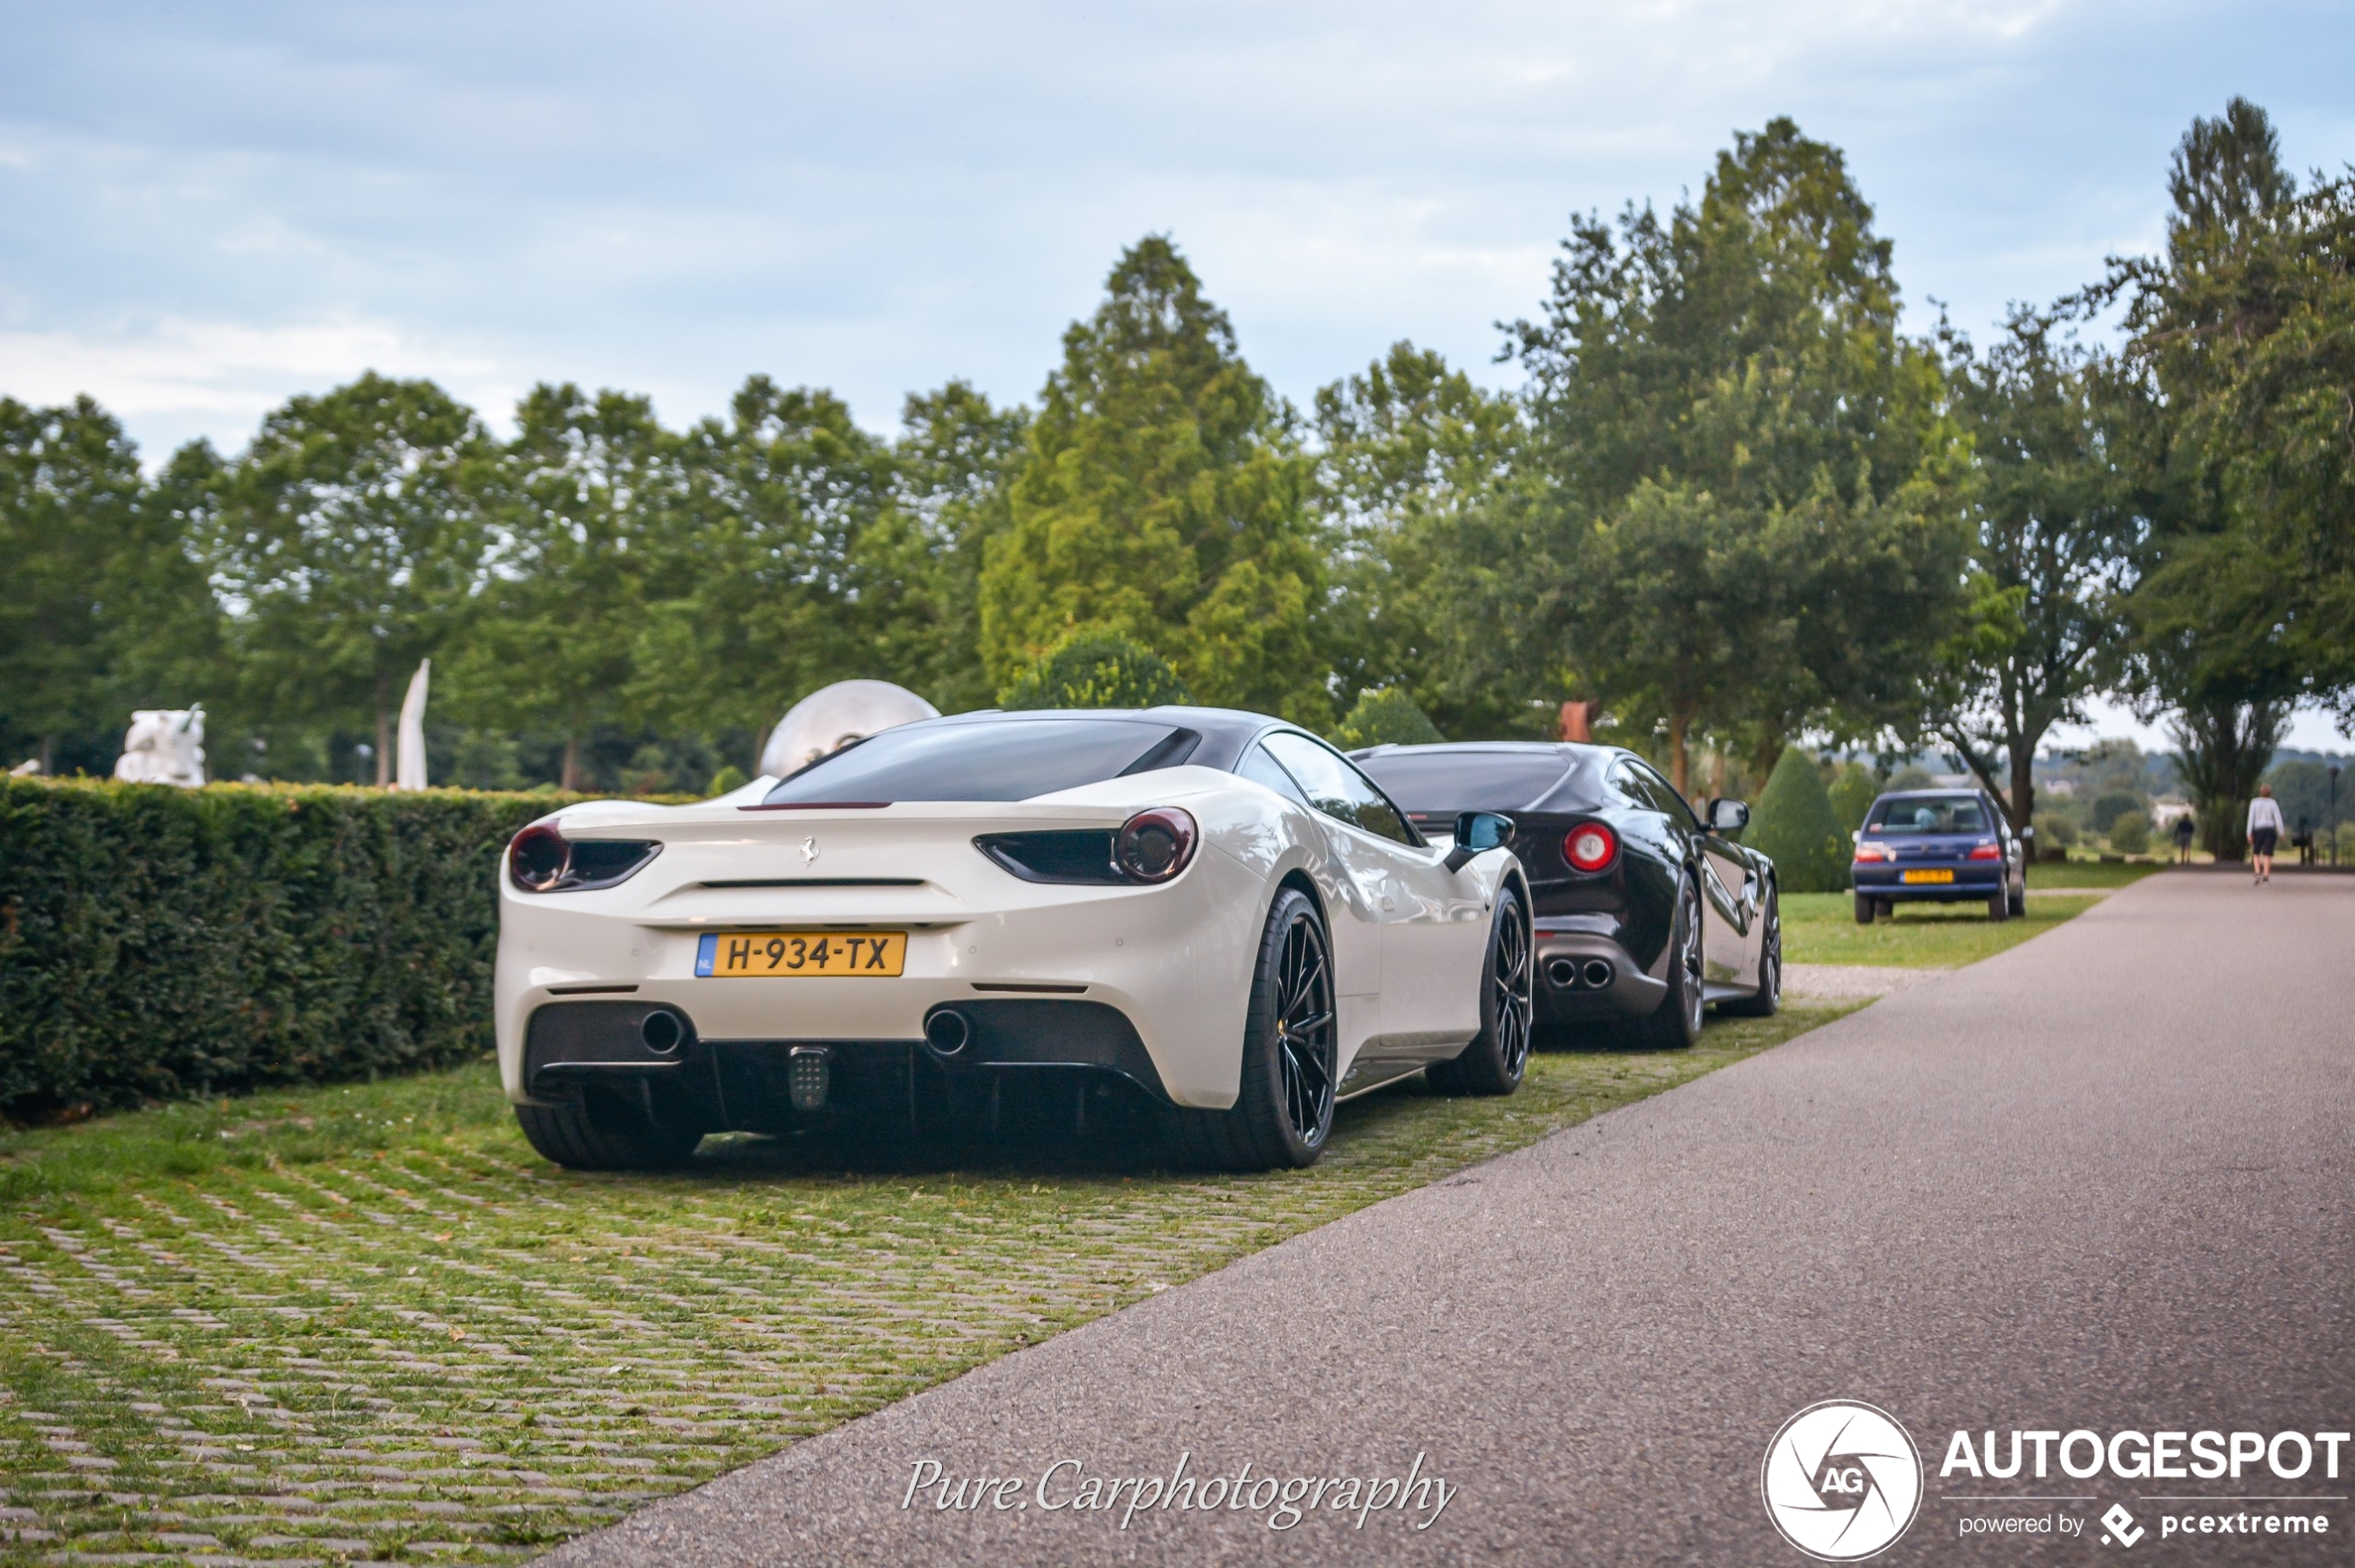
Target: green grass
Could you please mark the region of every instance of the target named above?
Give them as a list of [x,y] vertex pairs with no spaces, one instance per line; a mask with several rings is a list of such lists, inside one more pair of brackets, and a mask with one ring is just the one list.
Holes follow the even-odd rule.
[[1407,1086],[1344,1105],[1329,1155],[1309,1172],[1248,1177],[1176,1175],[1002,1150],[952,1166],[919,1148],[871,1153],[740,1141],[676,1177],[579,1176],[547,1166],[521,1142],[488,1064],[396,1082],[175,1106],[0,1139],[0,1562],[79,1553],[492,1561],[519,1558],[940,1381],[1375,1202],[1742,1058],[1839,1015],[1825,1009],[1712,1024],[1695,1051],[1541,1053],[1521,1093],[1507,1100],[1444,1100]]
[[2029,900],[2027,916],[1998,923],[1988,920],[1983,904],[1901,904],[1895,915],[1867,927],[1855,924],[1851,894],[1785,894],[1781,901],[1786,960],[1789,962],[1950,968],[1977,962],[2045,932],[2081,912],[2102,895],[2090,892],[2082,896],[2034,894]]
[[2031,890],[2060,888],[2108,889],[2124,886],[2167,868],[2161,863],[2127,863],[2072,860],[2065,862],[2037,862],[2028,869],[2028,884]]

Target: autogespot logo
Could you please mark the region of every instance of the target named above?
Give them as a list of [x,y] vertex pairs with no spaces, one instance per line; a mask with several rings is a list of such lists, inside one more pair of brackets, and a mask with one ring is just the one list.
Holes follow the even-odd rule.
[[1898,1540],[1915,1520],[1923,1494],[1923,1469],[1914,1442],[1895,1419],[1875,1407],[1852,1401],[1826,1401],[1802,1409],[1785,1423],[1770,1443],[1762,1471],[1762,1495],[1769,1517],[1784,1538],[1805,1555],[1826,1562],[1851,1562],[1874,1556]]

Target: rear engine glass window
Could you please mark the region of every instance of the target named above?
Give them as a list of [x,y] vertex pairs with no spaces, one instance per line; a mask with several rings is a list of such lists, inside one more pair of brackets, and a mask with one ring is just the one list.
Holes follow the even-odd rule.
[[811,764],[772,788],[763,803],[888,803],[901,801],[1015,801],[1098,783],[1132,771],[1178,765],[1193,747],[1194,733],[1146,720],[1043,719],[974,722],[918,723],[887,730]]
[[1975,797],[1966,797],[1883,799],[1876,803],[1866,823],[1867,830],[1887,834],[1983,834],[1989,831],[1985,811]]
[[1467,810],[1513,811],[1533,807],[1562,782],[1570,767],[1559,754],[1436,752],[1385,753],[1362,759],[1361,768],[1408,812],[1420,816],[1449,816]]

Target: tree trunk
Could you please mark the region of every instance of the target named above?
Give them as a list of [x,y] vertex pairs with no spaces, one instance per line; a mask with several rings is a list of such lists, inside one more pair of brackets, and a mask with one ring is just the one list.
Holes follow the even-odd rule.
[[46,734],[40,737],[38,750],[41,776],[53,777],[55,773],[55,748],[56,739],[54,735]]
[[[2009,753],[2011,774],[2010,798],[2007,806],[2015,833],[2025,835],[2033,822],[2034,789],[2032,771],[2033,751],[2037,740],[2017,733],[2011,739]],[[2026,839],[2033,847],[2033,837]]]
[[578,734],[567,734],[562,758],[560,786],[566,793],[579,792],[579,744]]
[[1671,781],[1679,795],[1689,800],[1688,779],[1689,761],[1687,737],[1691,715],[1688,709],[1672,710],[1670,718],[1670,749]]
[[1785,747],[1784,734],[1777,727],[1764,733],[1752,758],[1753,774],[1752,789],[1762,796]]
[[393,715],[388,704],[389,681],[388,677],[380,674],[378,678],[376,711],[376,785],[380,788],[388,787],[392,782],[393,750]]
[[2182,771],[2193,797],[2202,845],[2221,862],[2239,862],[2246,852],[2246,813],[2257,783],[2270,761],[2289,710],[2287,704],[2220,702],[2186,708],[2171,728],[2183,757]]

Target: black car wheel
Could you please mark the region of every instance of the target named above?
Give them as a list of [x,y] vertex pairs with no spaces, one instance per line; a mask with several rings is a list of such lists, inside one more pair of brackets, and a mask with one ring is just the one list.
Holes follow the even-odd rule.
[[579,1170],[645,1170],[673,1168],[687,1164],[702,1139],[699,1129],[668,1127],[656,1117],[646,1094],[589,1087],[576,1100],[540,1104],[519,1104],[514,1107],[522,1131],[536,1151],[554,1164]]
[[1854,895],[1854,921],[1861,925],[1870,925],[1877,917],[1879,901],[1860,892]]
[[1482,971],[1481,1033],[1455,1058],[1426,1068],[1426,1080],[1441,1093],[1498,1095],[1512,1093],[1522,1081],[1531,1045],[1534,1007],[1533,937],[1519,890],[1508,884],[1498,894],[1491,940]]
[[1774,1015],[1778,1011],[1782,978],[1782,959],[1778,893],[1770,884],[1762,912],[1763,927],[1760,949],[1757,989],[1752,996],[1719,1003],[1721,1012],[1732,1015],[1765,1017]]
[[1991,922],[2002,922],[2008,918],[2010,911],[2010,897],[2007,889],[1992,896],[1988,901],[1988,916]]
[[2020,885],[2010,889],[2007,895],[2007,906],[2009,914],[2015,918],[2026,915],[2024,877]]
[[1313,902],[1294,887],[1279,892],[1264,933],[1247,1011],[1238,1100],[1230,1110],[1179,1109],[1174,1126],[1181,1150],[1190,1162],[1233,1171],[1306,1166],[1319,1157],[1332,1125],[1338,1080],[1334,979],[1325,928]]
[[1682,881],[1671,934],[1667,992],[1651,1016],[1634,1021],[1630,1032],[1636,1043],[1653,1049],[1686,1049],[1695,1044],[1700,1036],[1705,1001],[1701,918],[1699,890],[1691,879]]

